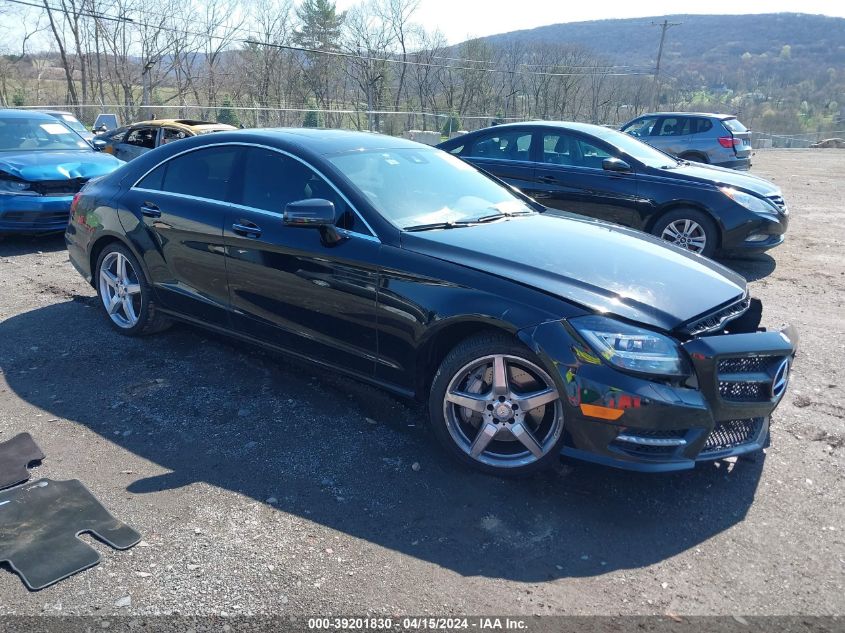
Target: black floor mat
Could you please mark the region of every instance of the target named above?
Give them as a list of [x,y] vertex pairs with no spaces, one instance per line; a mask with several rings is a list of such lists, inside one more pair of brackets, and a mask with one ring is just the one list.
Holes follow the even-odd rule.
[[0,444],[0,490],[25,481],[29,479],[29,473],[27,467],[29,463],[42,460],[44,455],[29,433],[20,433],[9,440]]
[[28,587],[33,590],[41,589],[71,575],[97,564],[100,559],[99,553],[77,537],[80,533],[89,532],[115,549],[127,549],[138,543],[141,534],[111,516],[84,485],[77,480],[62,481],[42,480],[0,492],[0,562],[7,561]]

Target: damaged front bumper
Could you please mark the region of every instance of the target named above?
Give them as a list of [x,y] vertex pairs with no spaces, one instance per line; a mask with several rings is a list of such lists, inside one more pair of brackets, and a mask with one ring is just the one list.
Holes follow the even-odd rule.
[[572,337],[563,322],[549,322],[519,333],[521,338],[551,366],[556,367],[565,409],[565,455],[625,469],[656,472],[692,469],[697,462],[721,459],[760,450],[768,443],[770,415],[784,396],[798,340],[797,332],[791,327],[776,331],[701,336],[680,344],[694,369],[688,378],[674,383],[626,373],[607,365]]

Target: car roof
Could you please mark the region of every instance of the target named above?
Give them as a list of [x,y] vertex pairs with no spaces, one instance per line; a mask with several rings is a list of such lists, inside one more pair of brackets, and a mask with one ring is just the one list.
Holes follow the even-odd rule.
[[[474,134],[482,131],[487,133],[491,130],[500,129],[519,128],[528,126],[535,127],[543,127],[553,129],[564,129],[589,134],[593,134],[598,130],[604,131],[608,129],[607,127],[593,124],[567,121],[547,121],[539,120],[537,121],[531,121],[507,123],[481,129],[471,133]],[[460,138],[456,136],[454,140]]]
[[215,141],[248,141],[256,143],[278,141],[283,141],[321,155],[337,154],[354,151],[402,149],[417,149],[429,146],[405,139],[374,133],[334,129],[312,128],[253,128],[213,134]]
[[128,125],[129,127],[140,126],[159,127],[167,125],[168,126],[181,127],[191,129],[212,129],[231,130],[238,129],[233,126],[226,124],[205,121],[184,119],[151,119],[153,120],[139,121]]
[[646,113],[636,117],[637,119],[645,117],[656,116],[692,117],[704,117],[715,118],[721,120],[731,119],[736,118],[736,115],[715,113],[699,112],[653,112],[651,113]]
[[7,109],[0,109],[0,116],[7,118],[32,118],[50,121],[54,120],[54,117],[48,114],[35,110]]

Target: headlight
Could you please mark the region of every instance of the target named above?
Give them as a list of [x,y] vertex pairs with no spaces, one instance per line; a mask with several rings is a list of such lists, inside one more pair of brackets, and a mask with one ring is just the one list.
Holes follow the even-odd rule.
[[30,185],[29,183],[23,181],[0,177],[0,194],[38,195],[36,192],[29,191]]
[[757,197],[730,187],[720,187],[720,191],[735,202],[754,213],[762,213],[772,215],[776,215],[780,212],[775,206],[764,199]]
[[597,353],[609,363],[622,369],[636,372],[668,376],[684,376],[688,374],[686,363],[682,357],[676,343],[667,336],[642,328],[630,325],[603,316],[587,316],[571,319],[569,322]]

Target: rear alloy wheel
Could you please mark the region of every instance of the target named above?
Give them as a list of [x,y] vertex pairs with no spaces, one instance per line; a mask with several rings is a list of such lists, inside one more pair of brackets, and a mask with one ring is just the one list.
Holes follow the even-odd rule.
[[545,467],[558,459],[563,435],[563,407],[556,384],[531,353],[520,345],[503,337],[483,336],[467,340],[455,348],[443,362],[434,380],[430,403],[431,417],[435,434],[448,450],[461,461],[487,473],[512,475],[523,474]]
[[147,334],[165,329],[169,324],[168,320],[157,313],[153,304],[151,290],[144,277],[139,263],[132,253],[121,244],[114,243],[107,246],[100,255],[97,266],[96,287],[104,310],[112,326],[118,331],[127,335]]
[[715,225],[711,219],[702,212],[692,209],[683,209],[668,213],[659,219],[652,229],[652,233],[666,241],[692,252],[709,257],[716,251],[717,233]]

